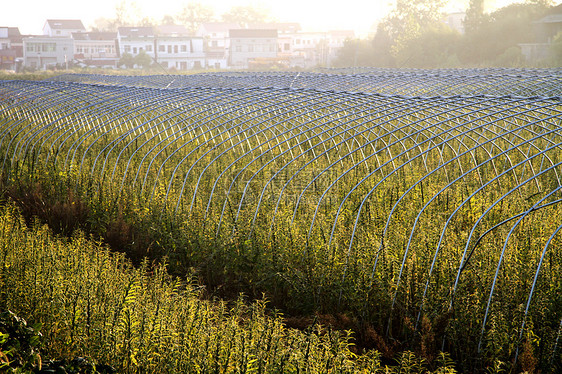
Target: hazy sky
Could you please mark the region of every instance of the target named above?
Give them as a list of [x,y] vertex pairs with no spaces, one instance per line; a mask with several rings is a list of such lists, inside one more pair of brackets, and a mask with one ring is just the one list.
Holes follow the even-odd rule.
[[[375,23],[386,15],[393,7],[394,0],[208,0],[199,1],[214,8],[217,16],[225,12],[233,5],[247,5],[260,6],[266,9],[280,21],[288,21],[299,22],[305,30],[351,29],[361,36],[366,35]],[[81,19],[87,29],[94,24],[95,19],[102,17],[111,18],[115,17],[115,9],[120,0],[102,0],[88,1],[66,0],[8,0],[0,13],[0,26],[18,26],[22,34],[41,34],[45,19]],[[138,8],[137,15],[152,17],[157,21],[167,14],[173,15],[179,12],[187,1],[169,0],[127,0],[128,3],[136,3]],[[449,0],[448,10],[464,10],[468,4],[468,0]],[[518,1],[514,0],[485,0],[489,9],[500,7]]]

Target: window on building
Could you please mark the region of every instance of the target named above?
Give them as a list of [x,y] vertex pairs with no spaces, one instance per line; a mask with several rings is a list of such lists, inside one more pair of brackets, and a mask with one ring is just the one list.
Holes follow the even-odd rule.
[[152,52],[152,45],[146,45],[146,51],[148,52]]
[[167,52],[171,54],[172,52],[172,46],[170,45],[168,45]]
[[213,46],[211,47],[218,47],[218,41],[212,41],[211,45]]
[[128,53],[132,52],[131,51],[131,46],[127,45],[124,46],[124,51]]
[[137,47],[133,47],[133,54],[137,54],[138,52]]
[[55,52],[56,50],[56,44],[54,43],[43,43],[42,46],[41,51],[44,52]]
[[248,52],[254,52],[254,45],[250,45],[252,44],[248,45]]
[[165,52],[165,46],[163,45],[159,45],[158,47],[158,51],[161,52]]
[[177,54],[178,52],[178,45],[174,45],[174,53]]
[[290,49],[290,43],[284,43],[284,49],[285,51],[289,51]]
[[242,52],[242,49],[240,45],[238,45],[235,47],[235,51],[238,52]]
[[183,61],[181,63],[180,69],[181,67],[181,70],[186,70],[187,68],[187,62]]
[[300,39],[296,39],[296,44],[301,44],[301,40]]

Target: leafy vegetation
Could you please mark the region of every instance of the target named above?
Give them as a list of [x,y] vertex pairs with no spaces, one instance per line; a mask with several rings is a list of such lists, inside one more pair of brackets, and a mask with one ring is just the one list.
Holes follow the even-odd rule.
[[535,22],[552,12],[559,13],[562,8],[549,6],[550,1],[529,1],[518,4],[512,4],[489,13],[484,13],[484,2],[480,0],[471,0],[462,25],[464,29],[462,33],[445,24],[442,18],[443,0],[414,1],[398,1],[393,12],[379,24],[375,36],[368,40],[348,40],[339,52],[335,66],[365,66],[427,68],[447,68],[497,66],[505,67],[542,66],[560,67],[561,61],[556,42],[552,43],[549,55],[537,61],[526,61],[522,53],[520,44],[529,43],[550,43],[543,34],[548,31],[538,31]]
[[[103,246],[86,238],[79,231],[67,239],[53,237],[48,228],[37,224],[29,230],[16,209],[8,205],[0,209],[0,280],[1,290],[0,309],[15,311],[36,323],[31,327],[21,318],[8,311],[0,315],[2,369],[15,372],[26,372],[50,369],[54,371],[62,366],[66,372],[195,372],[241,373],[246,372],[303,372],[314,373],[337,372],[403,372],[408,368],[417,368],[415,372],[429,369],[422,360],[411,353],[403,353],[391,367],[383,367],[380,354],[374,351],[358,356],[353,351],[350,334],[314,323],[303,331],[284,327],[282,315],[268,314],[265,300],[249,303],[242,297],[230,303],[217,300],[209,301],[200,299],[203,287],[189,278],[178,279],[168,275],[165,264],[151,266],[146,260],[139,268],[132,267],[122,254],[113,253]],[[447,355],[441,355],[437,372],[455,372]],[[54,356],[58,360],[46,360]]]
[[[352,370],[400,355],[400,362],[413,366],[435,368],[446,350],[462,370],[481,371],[495,367],[547,370],[561,355],[556,346],[562,316],[560,239],[556,231],[562,221],[560,190],[560,99],[468,96],[406,98],[333,91],[205,88],[160,89],[53,82],[8,82],[2,86],[2,116],[3,192],[17,203],[31,225],[35,216],[42,217],[56,232],[69,235],[78,228],[128,254],[138,267],[133,269],[120,255],[110,258],[118,264],[103,271],[77,257],[82,252],[91,257],[103,250],[78,236],[68,264],[39,260],[44,269],[67,269],[71,274],[62,278],[57,270],[45,270],[44,279],[30,274],[29,289],[2,299],[19,315],[45,326],[45,315],[68,321],[64,335],[50,335],[49,341],[70,344],[72,353],[65,357],[86,356],[127,371],[170,362],[171,370],[204,370],[182,366],[204,361],[220,367],[258,365],[289,365],[291,358],[281,352],[305,352],[293,365],[321,371],[322,365]],[[96,318],[110,330],[92,330],[81,339],[91,311],[77,315],[73,308],[87,308],[95,294],[109,299],[98,305]],[[201,326],[201,337],[181,335],[195,307],[210,311],[196,319],[220,324]],[[266,357],[254,347],[268,339],[294,342]],[[272,306],[284,311],[286,326],[299,327],[301,332],[285,328],[280,317],[268,316],[261,300],[264,293]],[[179,284],[161,268],[150,266],[145,257],[155,261],[167,257],[169,272],[190,280]],[[33,262],[18,252],[13,258],[24,262],[1,281],[8,282]],[[352,330],[357,354],[368,348],[370,356],[352,356],[348,331]],[[197,304],[201,295],[239,301]],[[58,305],[48,303],[56,297],[49,282],[59,285],[64,292]],[[177,348],[181,336],[193,351]],[[241,291],[254,303],[245,304],[237,298]],[[34,300],[44,289],[48,301]],[[236,344],[238,355],[223,354]],[[250,328],[255,317],[263,327]],[[25,252],[34,252],[32,244],[24,244]],[[166,308],[173,309],[172,316],[163,316]],[[156,341],[166,349],[150,347]],[[245,327],[236,334],[233,325]],[[52,261],[65,257],[51,254]]]

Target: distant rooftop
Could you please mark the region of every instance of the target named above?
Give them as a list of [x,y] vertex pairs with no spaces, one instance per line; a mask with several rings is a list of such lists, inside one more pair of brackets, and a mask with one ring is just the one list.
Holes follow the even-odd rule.
[[51,19],[46,21],[49,25],[51,29],[80,29],[85,30],[85,28],[81,20],[75,19],[77,20],[71,20]]
[[152,27],[119,27],[118,30],[118,34],[123,37],[153,37],[154,35],[154,31]]
[[295,33],[301,30],[301,27],[299,23],[289,22],[272,22],[270,23],[252,23],[248,25],[250,29],[276,29],[280,33]]
[[278,31],[275,29],[232,29],[228,31],[231,38],[278,38]]
[[72,38],[75,40],[112,40],[116,39],[118,33],[114,32],[86,32],[84,33],[72,33]]
[[211,32],[222,32],[226,33],[233,29],[240,29],[241,27],[238,23],[222,22],[207,22],[209,23],[204,23],[203,22],[202,27],[204,27],[206,31]]
[[159,35],[166,36],[186,36],[190,34],[189,30],[186,27],[182,25],[161,25],[156,28]]

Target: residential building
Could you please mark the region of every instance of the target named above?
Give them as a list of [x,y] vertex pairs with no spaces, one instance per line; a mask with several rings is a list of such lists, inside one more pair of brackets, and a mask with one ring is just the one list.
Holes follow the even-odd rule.
[[133,57],[137,55],[142,51],[146,52],[153,60],[155,57],[155,34],[152,27],[119,27],[117,33],[118,51],[118,55],[121,56],[125,53],[130,53]]
[[43,35],[51,37],[61,37],[70,38],[73,33],[87,32],[81,20],[68,20],[62,19],[55,20],[51,19],[46,21],[43,27]]
[[241,29],[240,25],[236,23],[220,22],[210,22],[201,24],[196,34],[196,35],[204,38],[204,47],[206,60],[204,65],[209,68],[225,69],[228,65],[230,46],[229,31],[232,30]]
[[17,27],[0,27],[0,70],[18,70],[23,61],[23,48],[22,37]]
[[237,68],[245,68],[264,67],[277,64],[278,33],[276,29],[238,29],[229,31],[230,47],[229,66]]
[[115,67],[119,58],[116,44],[117,36],[117,32],[85,32],[81,33],[73,33],[72,37],[74,41],[74,59],[89,66],[104,67]]
[[39,69],[44,69],[48,67],[52,67],[57,65],[62,66],[66,66],[73,59],[74,51],[74,40],[69,37],[30,36],[32,37],[24,37],[23,42],[24,66]]
[[323,32],[301,32],[293,35],[293,44],[292,48],[294,56],[299,56],[299,61],[303,64],[298,66],[304,68],[310,68],[318,66],[327,66],[328,56],[328,47],[329,41],[327,33]]
[[324,55],[325,59],[321,64],[327,67],[331,67],[334,60],[338,57],[338,53],[340,49],[344,47],[345,41],[355,38],[355,34],[353,30],[332,30],[327,33],[327,41],[325,44],[327,48]]
[[191,36],[188,30],[184,26],[174,25],[161,25],[157,29],[156,45],[157,49],[155,53],[158,64],[165,68],[171,68],[179,70],[183,70],[203,68],[205,64],[204,41],[203,37],[195,36]]
[[535,38],[535,42],[519,44],[522,53],[528,62],[536,62],[550,58],[550,47],[555,37],[562,32],[562,4],[551,8],[547,15],[533,23]]

